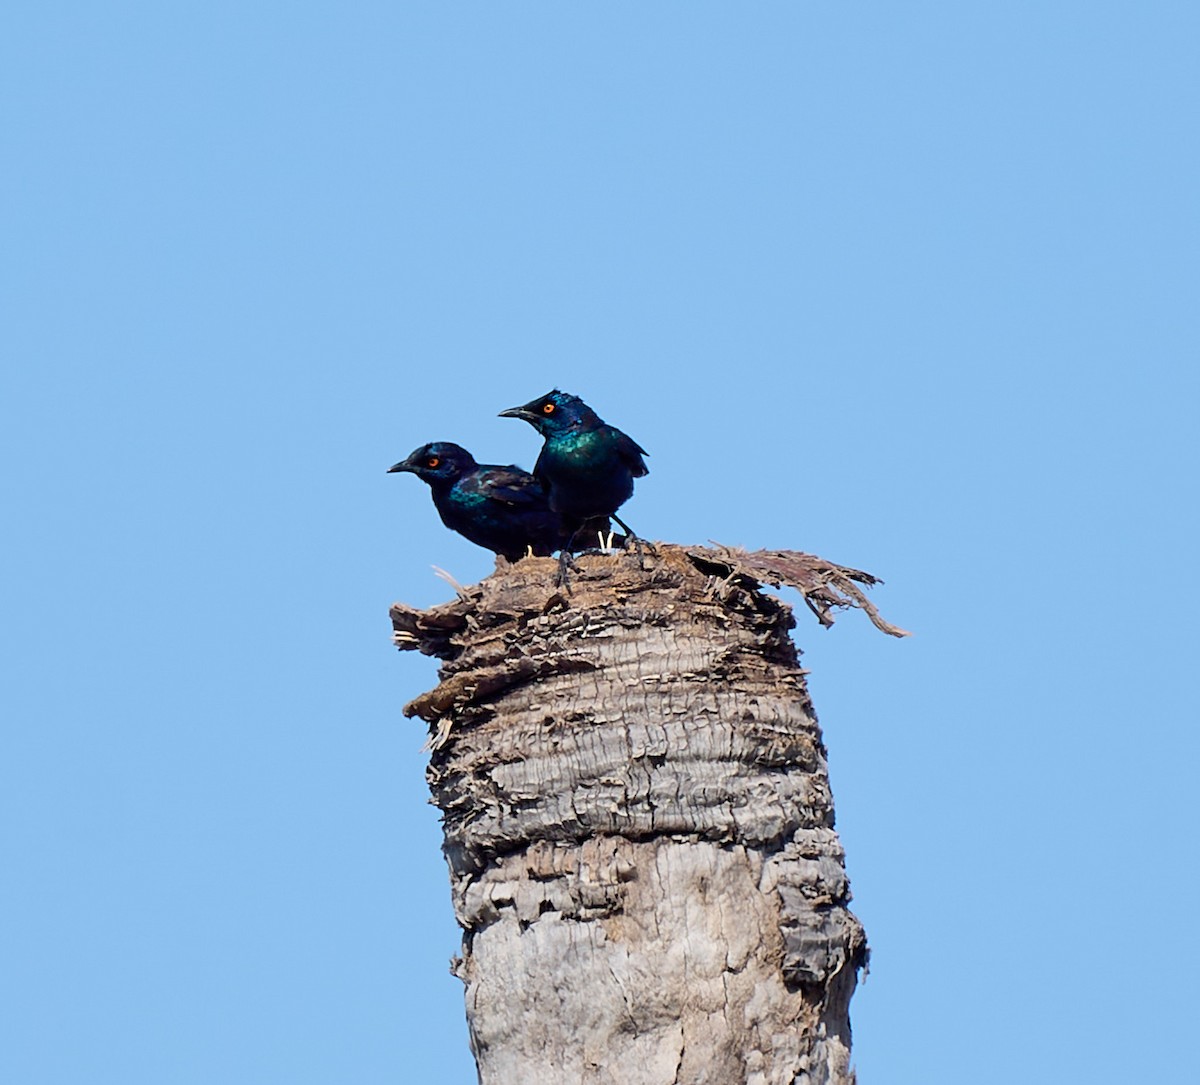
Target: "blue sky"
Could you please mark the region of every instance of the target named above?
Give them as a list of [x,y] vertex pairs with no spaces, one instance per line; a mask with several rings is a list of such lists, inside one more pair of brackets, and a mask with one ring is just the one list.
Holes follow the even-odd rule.
[[1198,999],[1195,637],[1198,177],[1197,7],[1193,3],[539,4],[14,4],[0,21],[3,374],[4,625],[0,1077],[22,1083],[473,1082],[459,984],[446,969],[459,944],[416,725],[399,710],[436,680],[431,661],[393,653],[387,605],[447,598],[431,564],[469,581],[489,572],[490,556],[442,529],[423,485],[384,469],[427,439],[456,439],[483,459],[532,465],[535,434],[495,413],[558,385],[580,394],[652,453],[626,519],[649,538],[806,549],[885,577],[875,601],[916,637],[897,643],[850,614],[828,632],[799,615],[856,901],[874,948],[872,973],[853,1001],[856,1059],[864,1083],[1104,1081],[1185,1081]]

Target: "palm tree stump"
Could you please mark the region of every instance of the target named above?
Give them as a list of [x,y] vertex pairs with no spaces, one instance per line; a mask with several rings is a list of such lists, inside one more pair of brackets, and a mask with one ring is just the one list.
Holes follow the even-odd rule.
[[834,606],[859,605],[884,631],[903,635],[878,617],[857,586],[875,582],[869,575],[796,553],[660,546],[654,555],[590,554],[578,557],[569,593],[556,586],[557,562],[546,557],[498,564],[496,572],[449,604],[421,612],[398,604],[392,610],[396,644],[441,658],[440,684],[404,708],[430,723],[432,754],[426,778],[443,819],[455,914],[465,933],[454,971],[464,981],[471,1041],[482,1085],[733,1085],[841,1085],[852,1081],[848,1006],[867,953],[864,931],[853,914],[828,779],[824,747],[789,630],[795,624],[789,607],[758,589],[761,581],[793,584],[825,625]]

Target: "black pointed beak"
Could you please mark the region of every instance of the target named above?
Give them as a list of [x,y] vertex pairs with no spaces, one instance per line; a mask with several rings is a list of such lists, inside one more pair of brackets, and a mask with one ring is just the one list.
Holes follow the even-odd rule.
[[521,406],[512,408],[499,412],[499,417],[516,418],[528,421],[532,421],[538,416],[527,406]]
[[387,469],[387,473],[411,472],[415,472],[416,467],[410,460],[406,459],[395,464]]

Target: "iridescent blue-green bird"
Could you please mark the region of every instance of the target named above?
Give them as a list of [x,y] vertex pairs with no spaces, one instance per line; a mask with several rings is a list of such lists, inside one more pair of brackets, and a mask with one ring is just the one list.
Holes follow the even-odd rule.
[[643,458],[647,454],[631,437],[604,422],[581,398],[556,389],[525,405],[500,412],[500,416],[519,418],[528,422],[546,439],[532,473],[546,486],[550,508],[562,516],[564,527],[572,544],[576,534],[599,518],[612,518],[636,541],[636,535],[615,513],[633,495],[634,479],[649,474]]
[[421,446],[402,461],[389,468],[388,473],[411,472],[430,485],[434,503],[444,524],[470,541],[514,561],[530,553],[546,557],[567,543],[560,514],[550,508],[545,488],[533,475],[515,466],[479,464],[467,450],[452,442],[435,442]]

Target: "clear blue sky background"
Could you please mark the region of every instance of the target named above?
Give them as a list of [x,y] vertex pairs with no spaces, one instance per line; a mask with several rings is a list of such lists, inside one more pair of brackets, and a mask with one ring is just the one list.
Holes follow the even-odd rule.
[[883,575],[880,607],[918,636],[898,643],[849,614],[827,633],[799,615],[857,901],[874,947],[873,971],[853,1003],[857,1062],[865,1084],[1193,1081],[1197,985],[1196,455],[1200,8],[1193,2],[479,4],[10,3],[0,25],[3,120],[3,686],[0,1079],[20,1084],[473,1082],[459,984],[446,969],[459,944],[420,749],[425,733],[400,707],[435,681],[433,662],[393,652],[387,605],[445,600],[433,563],[467,582],[488,573],[490,557],[442,529],[422,484],[384,469],[426,439],[456,439],[485,459],[532,464],[535,434],[495,412],[558,385],[581,394],[653,454],[627,518],[650,538],[803,548]]

